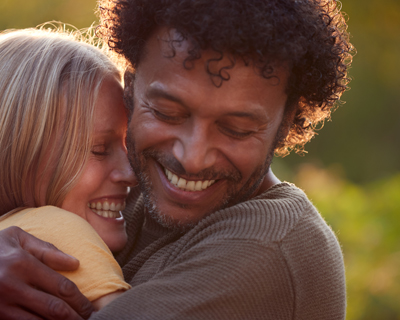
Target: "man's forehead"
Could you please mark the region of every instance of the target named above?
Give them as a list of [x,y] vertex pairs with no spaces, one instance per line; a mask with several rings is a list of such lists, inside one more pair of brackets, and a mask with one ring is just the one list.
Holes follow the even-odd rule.
[[[265,78],[267,85],[278,85],[282,80],[286,82],[289,71],[288,64],[276,62],[271,65],[271,70],[268,77],[263,77],[262,72],[258,67],[255,59],[238,57],[234,56],[228,52],[219,52],[212,49],[201,50],[197,50],[190,40],[186,39],[180,32],[172,28],[163,27],[156,30],[148,40],[146,44],[144,58],[142,62],[147,59],[151,60],[153,65],[155,64],[159,65],[164,64],[167,60],[183,69],[190,70],[195,68],[202,68],[205,72],[203,74],[213,81],[217,78],[227,80],[231,78],[232,69],[246,68],[246,74],[249,74],[249,70],[260,78]],[[191,56],[195,48],[197,51],[195,57]],[[223,82],[215,84],[219,87]]]
[[[189,69],[192,68],[194,63],[200,64],[198,62],[206,63],[209,61],[217,61],[221,60],[221,54],[213,50],[198,50],[197,58],[189,63],[188,59],[194,48],[194,44],[190,40],[185,38],[180,32],[173,28],[162,27],[156,30],[156,31],[148,40],[146,44],[146,55],[155,56],[159,58],[164,58],[180,64],[183,68],[185,67]],[[226,64],[228,60],[226,57],[223,62]]]
[[193,45],[189,40],[184,37],[182,33],[173,28],[162,27],[156,30],[155,37],[154,36],[149,39],[154,38],[157,42],[160,50],[165,57],[171,57],[176,55],[181,56],[187,55],[187,54]]

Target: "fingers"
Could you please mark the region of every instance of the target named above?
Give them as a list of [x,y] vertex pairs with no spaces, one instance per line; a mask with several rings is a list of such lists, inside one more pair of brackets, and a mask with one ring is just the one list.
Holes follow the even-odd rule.
[[[59,319],[62,320],[82,320],[82,318],[67,304],[63,301],[53,296],[43,292],[35,290],[32,288],[25,293],[27,303],[23,307],[37,314],[39,314],[46,319],[55,320]],[[88,315],[83,319],[86,319],[90,316]]]
[[[24,263],[15,264],[9,274],[5,276],[11,281],[2,281],[2,285],[0,289],[0,295],[2,298],[2,303],[9,305],[17,304],[20,308],[41,316],[46,319],[67,319],[69,320],[82,319],[78,314],[80,314],[84,319],[88,319],[93,309],[91,304],[79,291],[74,283],[53,270],[44,265],[35,258],[27,253],[25,253],[26,257],[23,258]],[[31,270],[35,270],[34,276],[30,276]],[[10,318],[14,320],[20,318]]]
[[[45,293],[50,293],[45,295],[40,294],[32,300],[34,302],[28,307],[35,312],[42,315],[46,315],[46,318],[53,319],[76,319],[71,315],[76,313],[81,315],[85,319],[89,318],[90,315],[93,310],[92,304],[87,299],[78,289],[74,283],[58,273],[46,267],[38,269],[35,265],[37,272],[34,278],[30,280],[30,284]],[[33,261],[34,265],[38,264],[38,261]],[[76,312],[72,312],[73,309]]]
[[9,319],[28,320],[39,320],[44,319],[40,317],[32,314],[22,309],[16,307],[12,307],[12,308],[4,310],[1,310],[0,313],[1,319]]
[[[27,287],[27,289],[22,292],[20,292],[18,296],[22,304],[2,309],[0,312],[0,319],[46,319],[75,320],[82,319],[73,309],[61,300],[46,293],[36,290],[31,287]],[[14,293],[12,292],[4,299],[9,300],[13,298]]]
[[45,288],[44,286],[43,290],[46,291],[49,289],[53,290],[50,292],[55,292],[54,289],[58,289],[56,296],[60,298],[64,301],[74,310],[85,319],[89,318],[94,309],[92,305],[88,299],[81,293],[75,284],[71,281],[64,277],[59,277],[59,273],[56,273],[58,284],[56,288]]
[[69,320],[82,319],[79,314],[86,320],[93,310],[90,302],[80,293],[75,284],[44,264],[64,270],[75,269],[78,263],[76,259],[64,254],[51,245],[35,238],[16,227],[0,231],[0,319],[36,319],[35,317],[50,319],[65,319]]
[[75,258],[58,250],[55,246],[51,244],[41,240],[25,232],[18,228],[15,229],[19,229],[16,234],[20,245],[24,250],[28,252],[35,257],[40,261],[49,267],[54,270],[61,271],[72,271],[76,270],[79,266],[79,261]]

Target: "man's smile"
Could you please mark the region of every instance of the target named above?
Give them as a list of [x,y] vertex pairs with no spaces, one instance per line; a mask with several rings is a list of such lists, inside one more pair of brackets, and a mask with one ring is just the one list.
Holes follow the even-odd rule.
[[216,180],[187,180],[175,174],[168,170],[169,169],[164,168],[165,174],[168,179],[172,184],[181,189],[187,191],[193,191],[191,192],[201,191],[206,189],[216,182],[214,181]]
[[[157,195],[161,196],[162,192],[172,203],[183,205],[199,206],[203,207],[207,201],[213,201],[217,198],[223,197],[223,195],[226,191],[226,179],[210,180],[205,179],[201,180],[194,178],[188,178],[186,175],[186,179],[168,170],[157,161],[155,161],[154,166],[159,177],[163,191],[159,190]],[[196,184],[199,189],[201,190],[196,190]]]

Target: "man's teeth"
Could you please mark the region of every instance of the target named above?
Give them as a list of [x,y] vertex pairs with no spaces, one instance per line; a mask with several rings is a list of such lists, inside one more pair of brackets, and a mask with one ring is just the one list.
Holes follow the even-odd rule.
[[87,204],[90,209],[94,212],[99,215],[106,218],[111,218],[115,219],[121,217],[121,215],[120,211],[124,210],[126,205],[125,201],[122,203],[117,203],[111,202],[110,204],[107,200],[103,202],[91,202]]
[[166,169],[165,168],[165,173],[168,179],[172,184],[181,189],[187,191],[201,191],[208,188],[210,186],[215,183],[215,180],[193,181],[188,181],[185,179],[179,177],[173,173]]

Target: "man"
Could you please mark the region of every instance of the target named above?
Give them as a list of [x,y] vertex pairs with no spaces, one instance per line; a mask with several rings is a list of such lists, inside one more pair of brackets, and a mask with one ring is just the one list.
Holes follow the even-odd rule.
[[[99,31],[113,49],[124,56],[132,67],[125,75],[125,101],[131,112],[128,137],[129,158],[140,183],[140,191],[132,192],[132,202],[125,215],[130,239],[127,247],[116,256],[133,288],[91,318],[98,319],[345,319],[345,291],[343,259],[335,237],[303,193],[292,185],[280,182],[270,169],[273,154],[285,154],[296,148],[301,151],[302,146],[312,138],[315,125],[329,116],[332,108],[347,86],[346,73],[351,57],[345,22],[334,1],[288,0],[162,0],[102,1],[102,24]],[[30,312],[51,319],[74,319],[88,316],[91,310],[86,301],[69,282],[50,269],[75,269],[76,262],[19,230],[11,229],[0,234],[0,294],[9,297],[0,303],[0,316],[25,319]]]

